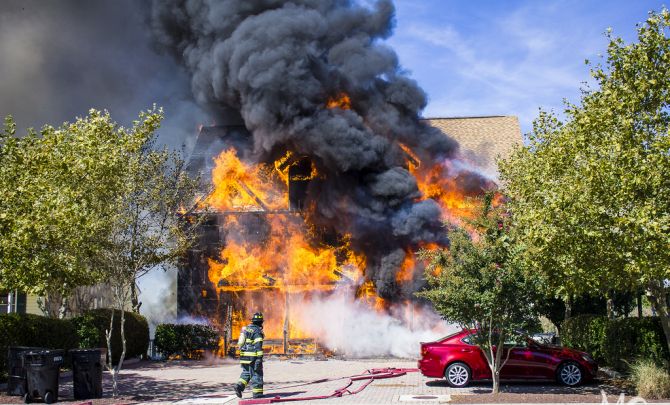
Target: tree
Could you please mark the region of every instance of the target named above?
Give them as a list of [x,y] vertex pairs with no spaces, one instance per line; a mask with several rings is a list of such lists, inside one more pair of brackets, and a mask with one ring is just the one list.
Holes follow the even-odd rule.
[[[121,127],[113,121],[108,113],[91,110],[88,116],[56,128],[46,125],[38,135],[32,131],[25,137],[16,137],[14,121],[8,118],[0,138],[0,288],[66,297],[77,286],[106,282],[110,288],[115,304],[107,333],[109,356],[115,395],[117,391],[117,375],[122,366],[126,351],[124,310],[129,306],[139,311],[136,287],[137,279],[151,270],[175,264],[190,245],[197,222],[196,216],[181,220],[179,210],[193,205],[200,181],[187,177],[184,163],[179,154],[155,147],[155,134],[163,117],[162,111],[154,109],[141,113],[130,129]],[[120,310],[123,354],[115,367],[111,363],[111,337],[115,313],[114,309]]]
[[545,281],[563,296],[602,293],[612,290],[633,291],[643,287],[660,317],[670,349],[670,319],[668,315],[666,280],[670,279],[670,117],[670,39],[666,36],[670,25],[670,13],[665,8],[659,13],[651,12],[646,23],[637,27],[637,42],[629,44],[607,32],[609,43],[606,60],[590,67],[597,86],[583,89],[580,105],[566,103],[564,123],[553,114],[542,111],[534,123],[528,145],[520,148],[507,160],[500,162],[501,178],[506,186],[520,238],[527,247],[525,258],[527,265],[543,275]]
[[[121,180],[113,211],[107,213],[114,224],[107,238],[105,249],[101,250],[97,263],[111,289],[115,303],[107,332],[109,359],[108,368],[113,376],[113,393],[117,395],[117,375],[122,367],[126,352],[125,325],[125,309],[129,306],[138,313],[140,304],[137,294],[136,281],[149,271],[174,265],[182,258],[194,240],[193,236],[198,224],[196,218],[182,219],[179,211],[196,203],[196,193],[200,190],[199,179],[190,179],[185,170],[185,162],[178,153],[171,152],[166,148],[159,149],[155,147],[155,133],[163,117],[162,111],[154,109],[141,113],[130,132],[130,136],[137,141],[134,149],[129,150],[117,175]],[[122,352],[116,367],[111,364],[111,339],[115,313],[114,309],[119,310],[122,345]]]
[[515,329],[524,329],[537,322],[534,305],[539,288],[535,279],[524,270],[518,258],[520,247],[511,236],[511,218],[503,207],[492,207],[492,195],[487,195],[483,201],[481,215],[468,223],[472,233],[462,228],[453,229],[449,232],[450,246],[448,250],[422,251],[421,256],[429,261],[427,268],[428,289],[417,294],[431,301],[439,313],[446,319],[474,331],[474,341],[484,353],[493,376],[493,393],[499,393],[500,373],[507,360],[504,356],[504,342],[513,337]]
[[39,134],[31,130],[25,137],[16,136],[16,127],[10,116],[6,119],[4,131],[0,132],[0,288],[21,290],[42,295],[46,294],[65,295],[75,286],[94,283],[103,277],[94,263],[104,246],[113,224],[107,214],[112,211],[121,180],[117,175],[123,164],[126,151],[133,148],[133,139],[116,131],[108,115],[93,111],[90,115],[59,127],[44,126]]

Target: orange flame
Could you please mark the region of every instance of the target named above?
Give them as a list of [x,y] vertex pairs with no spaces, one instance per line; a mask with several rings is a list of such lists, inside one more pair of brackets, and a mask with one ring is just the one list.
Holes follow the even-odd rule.
[[[292,295],[309,294],[316,292],[332,291],[342,279],[355,283],[363,276],[359,266],[363,261],[359,256],[350,251],[341,252],[341,248],[315,245],[308,240],[309,235],[299,217],[287,215],[274,215],[269,218],[270,228],[268,238],[258,243],[251,243],[230,238],[217,259],[208,259],[209,268],[208,277],[218,291],[228,293],[262,291],[275,297],[275,302],[265,308],[269,313],[266,319],[282,320],[285,315],[283,301],[286,294]],[[238,223],[236,215],[228,215],[223,226],[230,235],[244,232],[244,226]],[[266,334],[270,337],[280,338],[283,333],[283,323],[265,324]],[[291,335],[301,334],[299,326],[295,325],[291,330]]]
[[476,200],[474,199],[475,195],[467,195],[458,185],[456,179],[445,175],[445,168],[439,163],[431,167],[425,168],[415,168],[410,165],[409,170],[417,180],[417,185],[421,193],[423,198],[429,198],[435,200],[441,207],[444,220],[456,225],[463,225],[462,218],[473,218],[476,214],[478,207]]
[[287,192],[281,181],[270,167],[262,164],[252,166],[241,161],[238,157],[234,148],[229,148],[215,158],[215,166],[212,172],[212,179],[215,187],[211,194],[203,201],[207,205],[220,211],[257,211],[269,209],[280,209],[286,205],[287,197]]
[[349,96],[346,93],[342,92],[335,97],[332,97],[327,101],[326,106],[328,109],[332,109],[337,108],[344,110],[351,110],[351,101]]

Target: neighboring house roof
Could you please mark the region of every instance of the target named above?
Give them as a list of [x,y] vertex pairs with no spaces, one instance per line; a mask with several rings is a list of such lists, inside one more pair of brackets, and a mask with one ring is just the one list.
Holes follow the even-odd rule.
[[432,126],[437,128],[457,141],[460,145],[461,153],[465,158],[481,168],[487,174],[493,177],[497,177],[496,157],[507,158],[515,146],[524,144],[517,116],[484,116],[477,117],[429,118],[425,120]]

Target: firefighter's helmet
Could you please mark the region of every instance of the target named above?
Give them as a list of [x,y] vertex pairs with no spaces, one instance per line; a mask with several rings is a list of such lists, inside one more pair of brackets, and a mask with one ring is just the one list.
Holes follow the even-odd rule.
[[256,312],[252,317],[252,323],[257,324],[262,324],[263,322],[263,314],[260,312]]

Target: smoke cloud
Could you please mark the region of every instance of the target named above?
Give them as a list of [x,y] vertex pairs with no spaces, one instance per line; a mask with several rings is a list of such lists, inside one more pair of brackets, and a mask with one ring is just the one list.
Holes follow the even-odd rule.
[[172,268],[165,271],[157,269],[146,274],[138,280],[139,295],[139,299],[142,304],[140,308],[140,313],[147,318],[150,328],[150,337],[154,336],[156,325],[167,322],[174,323],[177,319],[177,269]]
[[459,330],[457,325],[447,323],[432,311],[416,303],[406,302],[393,307],[389,313],[376,312],[368,306],[355,300],[353,296],[343,293],[338,293],[326,297],[304,302],[297,309],[302,327],[313,335],[320,337],[319,343],[340,354],[351,357],[391,356],[405,358],[419,358],[420,342],[431,342]]
[[[422,243],[449,244],[440,221],[440,207],[432,200],[417,202],[418,190],[416,180],[406,168],[406,156],[402,146],[409,147],[426,166],[452,158],[457,154],[457,142],[419,120],[421,111],[426,105],[426,95],[413,80],[403,75],[396,54],[381,42],[391,34],[394,24],[394,7],[389,0],[376,1],[368,8],[353,0],[306,0],[222,1],[162,0],[153,2],[151,23],[157,43],[175,57],[190,74],[192,91],[199,104],[209,111],[237,111],[252,134],[256,162],[270,162],[287,150],[310,158],[321,175],[309,184],[307,203],[309,223],[351,237],[352,247],[368,257],[367,277],[375,281],[379,295],[391,299],[398,291],[394,271],[389,271],[389,263],[397,263],[398,251],[414,250]],[[351,108],[328,108],[327,102],[346,95],[350,98]]]
[[146,3],[129,0],[102,1],[70,0],[47,2],[36,0],[4,0],[0,5],[0,116],[13,115],[20,128],[34,127],[38,129],[45,124],[57,125],[87,114],[90,108],[107,109],[120,124],[128,126],[141,110],[149,109],[154,103],[165,108],[166,118],[159,132],[159,141],[176,148],[190,144],[198,124],[211,122],[201,108],[193,102],[187,73],[168,56],[157,52],[146,27],[150,8]]

